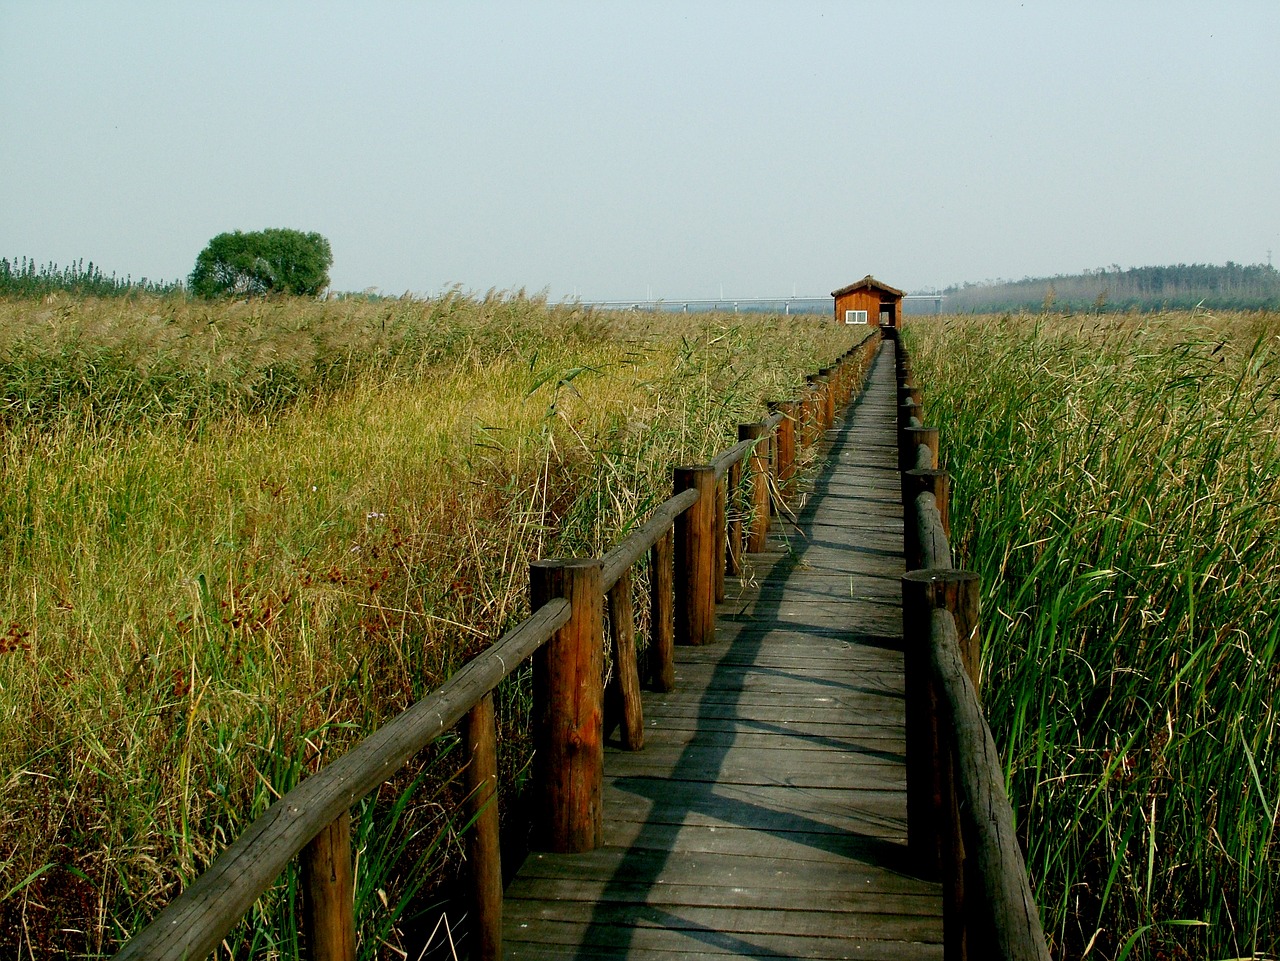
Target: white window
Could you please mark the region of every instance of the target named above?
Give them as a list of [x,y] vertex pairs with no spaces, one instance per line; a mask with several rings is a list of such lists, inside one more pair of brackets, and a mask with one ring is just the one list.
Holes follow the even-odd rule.
[[868,324],[868,312],[865,310],[845,310],[845,324]]

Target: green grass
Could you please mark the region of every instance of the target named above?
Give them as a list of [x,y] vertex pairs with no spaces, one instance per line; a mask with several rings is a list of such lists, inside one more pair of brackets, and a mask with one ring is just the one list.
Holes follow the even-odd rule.
[[907,330],[929,422],[943,428],[943,466],[953,474],[953,525],[960,563],[983,575],[984,702],[1004,758],[1033,880],[1057,957],[1274,958],[1280,951],[1280,672],[1280,435],[1280,319],[1275,315],[1171,315],[1120,318],[972,317],[914,321]]
[[[272,301],[211,305],[156,298],[0,301],[0,880],[0,938],[25,957],[112,952],[278,795],[424,693],[526,613],[526,564],[538,556],[599,554],[669,494],[672,465],[703,460],[736,440],[735,424],[760,417],[765,399],[783,396],[849,346],[852,334],[813,318],[610,315],[518,297],[454,297],[431,301]],[[448,738],[357,811],[363,956],[402,942],[405,921],[395,907],[428,868],[433,879],[413,902],[420,907],[456,866],[454,763]],[[232,938],[232,951],[288,957],[296,942],[289,872]],[[527,767],[527,678],[518,676],[500,691],[503,779],[517,789]]]

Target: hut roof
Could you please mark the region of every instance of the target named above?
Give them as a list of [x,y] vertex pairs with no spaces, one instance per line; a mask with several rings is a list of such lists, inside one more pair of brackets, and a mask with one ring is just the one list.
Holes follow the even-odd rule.
[[900,297],[906,296],[904,291],[892,287],[877,280],[868,273],[863,279],[832,292],[832,297],[838,297],[863,288],[874,289]]

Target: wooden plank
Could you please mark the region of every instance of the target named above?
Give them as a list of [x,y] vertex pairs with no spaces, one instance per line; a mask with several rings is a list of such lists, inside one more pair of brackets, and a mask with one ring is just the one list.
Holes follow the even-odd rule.
[[873,881],[889,894],[936,895],[936,885],[911,876],[856,862],[850,864],[788,861],[770,862],[754,857],[723,853],[664,852],[641,848],[633,850],[607,847],[571,857],[540,853],[531,855],[509,890],[521,891],[520,885],[537,878],[589,880],[607,878],[661,877],[665,884],[706,884],[747,888],[773,885],[780,890],[802,890],[818,895],[847,888],[851,885],[862,887]]
[[775,861],[821,862],[847,865],[853,861],[885,868],[898,873],[908,873],[911,867],[909,855],[905,842],[894,837],[840,834],[815,831],[771,832],[721,825],[695,825],[639,824],[623,821],[609,821],[605,827],[605,846],[669,851],[674,849],[689,853],[721,853],[765,858]]
[[621,781],[606,792],[611,819],[645,824],[684,825],[695,827],[738,826],[768,831],[817,833],[854,832],[882,838],[901,839],[905,837],[905,799],[900,790],[861,790],[856,792],[834,789],[806,789],[800,794],[795,788],[769,785],[716,784],[712,787],[688,782],[635,783]]
[[748,939],[711,931],[671,932],[654,928],[617,930],[531,919],[522,932],[521,940],[511,945],[506,957],[523,961],[571,958],[575,961],[612,961],[620,958],[670,961],[708,957],[791,958],[815,960],[856,958],[868,961],[942,961],[941,944],[887,939],[814,937],[801,939],[791,935],[757,934]]
[[915,940],[934,936],[940,926],[940,914],[916,915],[872,911],[842,912],[802,909],[799,903],[813,903],[803,892],[796,892],[795,907],[771,910],[732,907],[674,906],[664,909],[660,906],[621,904],[610,901],[588,904],[578,902],[530,901],[523,904],[528,920],[540,919],[591,924],[593,929],[610,930],[617,934],[634,927],[662,929],[668,931],[694,930],[749,935],[765,934],[801,937]]
[[[833,723],[850,716],[846,705],[838,703],[833,699],[826,699],[824,703],[813,703],[790,705],[771,703],[765,698],[752,705],[739,704],[736,711],[732,702],[702,704],[674,701],[660,705],[646,704],[646,715],[650,722],[656,721],[660,724],[665,717],[703,718],[731,721],[744,719],[764,723],[779,723],[787,721]],[[900,731],[902,724],[901,712],[884,712],[874,717],[860,716],[859,722],[881,725],[896,725]]]
[[[798,764],[788,769],[763,770],[753,759],[738,760],[731,755],[721,760],[706,756],[710,769],[698,770],[696,765],[704,756],[690,762],[644,761],[640,754],[627,769],[629,776],[659,777],[677,781],[690,781],[742,785],[785,785],[795,788],[837,786],[853,790],[866,789],[891,790],[901,781],[901,770],[887,770],[854,761],[829,759],[812,760],[802,766]],[[817,755],[821,758],[829,758],[828,752],[796,752],[797,755]]]
[[[888,726],[868,729],[873,733],[851,734],[845,724],[827,725],[825,733],[778,725],[772,731],[764,724],[754,729],[745,722],[734,727],[720,730],[703,730],[697,724],[680,727],[664,726],[652,723],[647,743],[649,747],[666,746],[684,747],[695,742],[706,747],[723,747],[734,746],[805,751],[809,750],[824,751],[839,750],[871,754],[900,763],[904,762],[905,739],[887,734]],[[613,771],[612,752],[606,751],[606,771]]]
[[[510,901],[525,900],[538,903],[575,901],[590,904],[607,902],[619,905],[777,910],[778,890],[768,878],[755,885],[720,885],[701,882],[673,883],[668,880],[657,886],[647,882],[605,879],[558,879],[540,878],[535,886],[527,881],[513,887],[508,893]],[[821,910],[828,913],[906,915],[923,918],[940,916],[941,907],[934,893],[911,894],[889,893],[868,886],[840,886],[826,892],[821,902]],[[809,889],[797,888],[791,892],[792,899],[814,903]],[[552,919],[569,920],[564,915],[553,911],[544,914]],[[525,887],[536,890],[536,897],[525,897],[522,893]],[[540,914],[545,908],[535,908]]]

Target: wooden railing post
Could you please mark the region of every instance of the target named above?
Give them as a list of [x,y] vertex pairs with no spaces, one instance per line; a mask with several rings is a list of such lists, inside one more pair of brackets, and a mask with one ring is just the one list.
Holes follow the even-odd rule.
[[910,426],[912,417],[918,420],[922,419],[923,411],[921,405],[913,400],[909,400],[900,404],[898,408],[898,427],[899,431],[906,429]]
[[780,499],[783,504],[789,504],[791,499],[791,490],[796,469],[796,419],[798,402],[794,400],[781,400],[769,402],[769,408],[784,415],[777,426],[774,440],[776,457],[777,482]]
[[674,492],[678,494],[692,487],[699,492],[698,501],[677,518],[675,525],[675,630],[677,642],[698,645],[713,643],[715,639],[715,495],[716,481],[714,468],[706,466],[676,468],[674,474]]
[[464,782],[466,792],[465,813],[471,825],[466,837],[467,875],[470,897],[470,922],[475,945],[472,956],[477,961],[497,961],[502,955],[502,909],[503,893],[497,789],[497,760],[496,725],[493,696],[490,691],[466,715],[463,734],[468,760]]
[[349,810],[345,812],[323,829],[299,852],[304,899],[303,906],[303,931],[310,961],[355,961],[354,891]]
[[642,704],[636,652],[634,613],[632,594],[632,568],[627,568],[607,594],[610,625],[613,668],[611,683],[615,693],[613,699],[620,707],[621,742],[624,749],[635,751],[642,750],[644,741]]
[[819,373],[819,379],[823,386],[823,399],[824,403],[823,418],[824,430],[830,430],[834,424],[836,397],[836,388],[832,376],[832,368],[820,368]]
[[555,852],[582,852],[598,848],[602,837],[603,719],[602,715],[603,615],[601,561],[594,560],[540,560],[530,564],[531,610],[562,596],[572,604],[572,616],[534,656],[534,693],[533,716],[535,789],[539,795],[535,810],[535,839],[543,849]]
[[770,521],[769,458],[770,437],[763,425],[758,422],[738,425],[738,441],[753,440],[756,444],[749,457],[748,470],[750,489],[751,517],[747,540],[747,552],[760,553],[766,549]]
[[649,649],[650,670],[649,675],[650,686],[656,691],[665,692],[673,690],[675,686],[674,661],[674,573],[673,569],[674,535],[670,530],[654,543],[650,550],[650,612],[651,634]]
[[[944,936],[947,958],[965,957],[966,928],[964,852],[954,780],[954,762],[939,728],[939,693],[932,679],[930,643],[932,614],[936,608],[952,612],[962,651],[977,652],[978,643],[980,579],[976,573],[959,570],[919,570],[903,576],[903,619],[908,771],[908,848],[913,861],[922,874],[941,878],[944,896]],[[966,658],[966,670],[974,676],[979,666]]]
[[922,445],[929,448],[932,460],[931,468],[936,468],[938,464],[939,446],[939,429],[935,427],[907,427],[899,432],[899,470],[904,472],[916,468],[916,456],[918,447]]

